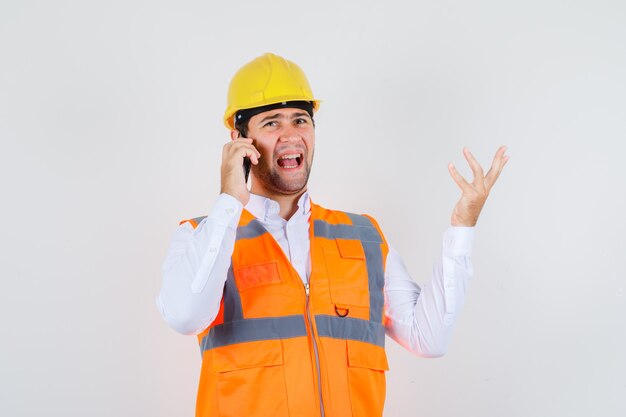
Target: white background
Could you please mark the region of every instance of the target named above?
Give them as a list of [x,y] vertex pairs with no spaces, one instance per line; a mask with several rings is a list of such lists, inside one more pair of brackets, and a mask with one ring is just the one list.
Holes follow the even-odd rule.
[[626,137],[626,4],[622,1],[331,1],[231,1],[1,1],[0,6],[0,173],[1,271],[0,416],[192,416],[200,361],[196,338],[178,335],[164,324],[153,302],[160,286],[160,269],[169,240],[179,220],[206,214],[218,193],[221,147],[229,138],[221,122],[228,82],[238,67],[268,50],[286,56],[305,69],[316,95],[324,100],[317,116],[317,149],[310,188],[316,202],[329,207],[374,215],[418,282],[427,280],[458,192],[445,167],[452,160],[468,175],[460,150],[467,145],[486,167],[499,144],[508,144],[510,159],[479,220],[474,257],[475,275],[448,354],[440,359],[418,359],[388,340],[390,360],[386,416],[626,416],[625,179],[623,163]]

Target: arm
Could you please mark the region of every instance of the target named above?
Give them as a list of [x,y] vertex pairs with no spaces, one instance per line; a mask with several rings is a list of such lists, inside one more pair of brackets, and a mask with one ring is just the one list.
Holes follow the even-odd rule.
[[238,200],[227,194],[221,194],[207,218],[201,221],[195,229],[189,222],[182,223],[176,231],[171,242],[167,256],[162,268],[163,278],[162,287],[156,301],[161,314],[170,327],[182,334],[198,334],[211,324],[218,313],[231,256],[233,252],[237,225],[243,206]]
[[422,289],[412,280],[398,253],[391,247],[387,258],[385,274],[385,299],[386,333],[397,342],[416,355],[427,357],[438,357],[446,353],[452,334],[452,330],[465,299],[468,284],[474,272],[470,260],[475,228],[465,227],[450,227],[445,233],[441,259],[434,265],[432,276]]
[[452,226],[445,233],[441,260],[434,266],[432,276],[422,290],[411,279],[397,252],[390,248],[385,274],[385,289],[387,325],[386,330],[388,335],[412,352],[424,356],[434,357],[443,355],[447,350],[451,337],[452,327],[463,304],[468,283],[473,274],[473,270],[470,260],[475,225],[488,196],[509,158],[505,155],[506,147],[501,146],[496,153],[491,166],[486,175],[478,162],[467,148],[463,148],[463,153],[474,175],[473,182],[469,182],[459,174],[452,163],[447,166],[452,178],[462,191],[461,197],[455,206],[451,218]]
[[243,207],[249,200],[249,193],[242,167],[245,158],[250,158],[251,163],[257,165],[260,154],[249,138],[240,138],[238,132],[231,131],[231,141],[223,146],[221,173],[221,193],[213,209],[207,217],[199,223],[195,229],[189,222],[183,223],[177,230],[172,240],[163,268],[163,281],[161,290],[156,301],[161,314],[171,327],[182,334],[198,334],[210,325],[218,313],[236,236],[236,229]]

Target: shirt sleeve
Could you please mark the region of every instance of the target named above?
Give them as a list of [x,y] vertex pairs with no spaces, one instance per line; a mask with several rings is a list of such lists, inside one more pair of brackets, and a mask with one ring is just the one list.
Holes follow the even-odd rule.
[[415,354],[426,357],[438,357],[446,354],[451,338],[453,325],[464,302],[467,286],[473,274],[473,268],[470,259],[474,237],[474,227],[451,227],[444,232],[442,256],[434,265],[432,275],[422,289],[411,278],[399,254],[391,246],[387,258],[385,274],[385,301],[386,333],[405,348]]
[[156,300],[159,311],[169,326],[180,333],[190,335],[199,333],[206,329],[215,318],[218,312],[234,246],[237,226],[243,207],[238,200],[227,194],[221,194],[207,217],[200,221],[195,230],[190,222],[183,222],[174,233],[162,270],[162,286]]

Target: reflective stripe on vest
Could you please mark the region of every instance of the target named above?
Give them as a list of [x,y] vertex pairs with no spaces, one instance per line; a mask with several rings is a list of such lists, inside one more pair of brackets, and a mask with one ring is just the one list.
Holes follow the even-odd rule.
[[376,322],[381,322],[383,316],[384,300],[383,290],[384,286],[384,274],[382,254],[380,245],[384,241],[372,223],[367,217],[350,213],[346,213],[353,223],[352,226],[343,224],[339,225],[330,224],[322,220],[314,220],[314,236],[331,239],[335,239],[339,238],[344,239],[359,240],[363,246],[365,252],[368,272],[370,303],[370,320]]
[[250,239],[255,238],[269,232],[265,228],[258,220],[254,219],[254,220],[250,221],[247,225],[238,227],[236,233],[236,240],[245,239]]
[[249,319],[228,322],[212,327],[208,334],[203,338],[201,345],[201,350],[203,353],[207,350],[214,348],[240,343],[255,341],[271,340],[305,336],[307,335],[304,319],[302,315],[280,317]]
[[324,315],[316,315],[315,317],[318,333],[320,337],[329,337],[339,339],[353,340],[373,344],[377,346],[384,347],[385,337],[385,329],[382,324],[374,322],[355,318]]
[[227,279],[225,284],[223,297],[224,301],[224,322],[238,321],[243,319],[243,314],[240,296],[234,278],[232,262],[227,273]]

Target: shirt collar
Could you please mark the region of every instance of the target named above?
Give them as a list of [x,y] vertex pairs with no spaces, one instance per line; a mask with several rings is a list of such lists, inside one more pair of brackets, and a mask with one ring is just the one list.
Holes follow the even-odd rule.
[[[271,218],[279,217],[280,206],[277,202],[261,195],[250,193],[250,199],[245,208],[248,211],[256,218],[266,222]],[[294,214],[290,220],[299,217],[308,215],[310,211],[310,200],[308,191],[305,191],[299,199],[297,203],[298,209]]]

